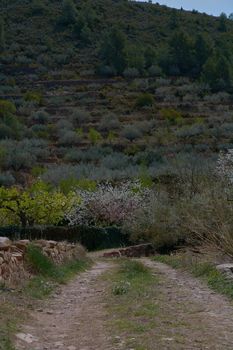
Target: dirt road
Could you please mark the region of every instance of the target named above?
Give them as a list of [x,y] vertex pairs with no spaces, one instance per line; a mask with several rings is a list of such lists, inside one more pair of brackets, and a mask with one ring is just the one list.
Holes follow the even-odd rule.
[[[119,349],[126,350],[123,345],[115,345],[105,321],[112,315],[107,315],[107,296],[109,292],[108,280],[100,277],[112,269],[111,261],[98,262],[88,271],[78,276],[69,284],[65,285],[48,300],[43,303],[43,308],[33,311],[29,322],[22,326],[21,332],[17,334],[15,345],[17,350],[112,350]],[[233,350],[233,308],[231,303],[228,299],[213,292],[199,281],[185,273],[177,271],[166,265],[146,259],[140,260],[152,269],[152,273],[159,276],[159,284],[154,286],[160,309],[158,326],[150,335],[150,340],[146,348],[138,346],[137,349],[148,350],[199,350],[203,349],[220,350]]]

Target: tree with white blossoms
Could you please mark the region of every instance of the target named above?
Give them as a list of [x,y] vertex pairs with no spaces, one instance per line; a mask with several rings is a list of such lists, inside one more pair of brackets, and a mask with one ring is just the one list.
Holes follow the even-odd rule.
[[71,226],[83,224],[91,226],[94,225],[122,225],[125,220],[141,207],[143,207],[148,199],[150,190],[142,187],[139,181],[132,182],[128,181],[114,186],[110,183],[99,184],[95,191],[79,190],[76,191],[77,198],[80,198],[80,203],[72,208],[66,215],[66,219]]

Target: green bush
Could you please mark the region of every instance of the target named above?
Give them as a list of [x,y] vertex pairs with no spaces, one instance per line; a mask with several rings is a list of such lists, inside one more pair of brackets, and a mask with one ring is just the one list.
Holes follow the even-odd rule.
[[98,131],[93,128],[90,128],[88,134],[88,138],[92,144],[96,144],[102,140],[102,136]]
[[181,113],[180,112],[175,110],[176,109],[169,108],[165,108],[167,109],[162,109],[160,112],[160,114],[164,120],[165,119],[169,124],[175,125],[180,124],[183,122],[183,118]]
[[24,100],[27,102],[33,102],[39,105],[43,104],[42,103],[43,98],[41,93],[34,91],[28,91],[24,96]]
[[0,118],[3,118],[8,117],[15,113],[16,112],[16,108],[14,104],[11,102],[7,100],[0,100]]
[[40,274],[43,276],[48,276],[52,277],[54,274],[56,269],[54,263],[46,256],[45,256],[40,248],[32,244],[27,247],[26,256],[25,256],[27,263],[35,274]]
[[136,107],[140,108],[147,107],[151,107],[154,103],[154,99],[152,95],[148,93],[144,93],[139,96],[138,97],[135,104],[136,106]]

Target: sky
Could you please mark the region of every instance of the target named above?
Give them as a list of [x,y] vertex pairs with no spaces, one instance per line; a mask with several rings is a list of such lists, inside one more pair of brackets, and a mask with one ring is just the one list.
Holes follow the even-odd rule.
[[157,2],[163,5],[166,5],[170,7],[179,8],[179,9],[182,7],[187,10],[192,10],[194,9],[199,11],[200,12],[205,12],[209,14],[218,16],[219,15],[223,12],[224,12],[228,15],[233,12],[233,0],[153,0],[153,2]]

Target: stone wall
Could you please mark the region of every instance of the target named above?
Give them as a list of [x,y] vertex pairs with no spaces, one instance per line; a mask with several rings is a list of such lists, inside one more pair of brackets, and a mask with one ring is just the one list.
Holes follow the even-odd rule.
[[[31,276],[32,272],[25,260],[25,255],[27,247],[31,242],[28,240],[21,240],[13,242],[5,237],[0,237],[0,283],[5,283],[8,285],[17,285],[21,281]],[[60,242],[39,240],[37,241],[33,241],[33,244],[41,248],[44,254],[53,260],[57,264],[61,264],[67,261],[74,259],[80,259],[85,257],[85,252],[84,248],[80,245],[76,244],[72,244],[65,242]]]
[[147,244],[143,244],[132,246],[126,248],[120,249],[115,249],[111,251],[105,252],[103,255],[104,258],[125,257],[131,258],[136,257],[136,258],[153,255],[155,252],[153,245],[149,243]]

